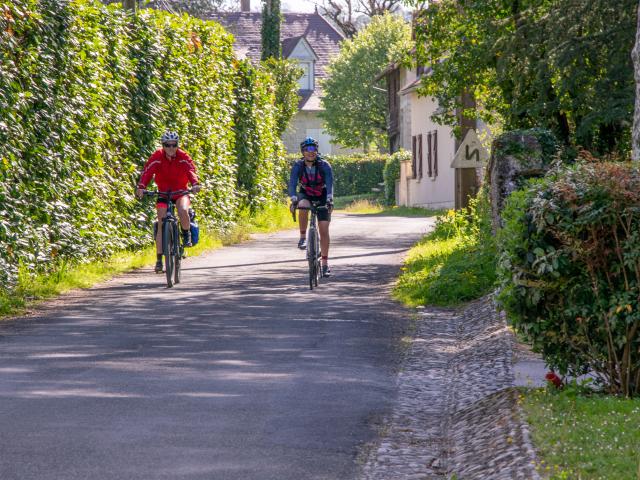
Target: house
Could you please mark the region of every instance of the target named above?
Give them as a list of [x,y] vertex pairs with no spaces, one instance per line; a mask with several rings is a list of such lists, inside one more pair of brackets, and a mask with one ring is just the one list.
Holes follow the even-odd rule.
[[[300,96],[299,109],[282,139],[288,152],[299,153],[299,144],[305,137],[310,136],[318,140],[320,151],[324,154],[333,154],[346,153],[350,151],[332,142],[332,138],[324,131],[324,123],[319,114],[323,109],[320,100],[322,93],[319,83],[327,76],[326,70],[331,58],[339,52],[340,42],[344,39],[343,35],[318,13],[316,8],[316,13],[284,13],[281,29],[282,57],[296,60],[305,72],[300,81]],[[257,62],[261,56],[261,13],[248,11],[248,2],[242,2],[242,11],[238,12],[212,14],[204,18],[220,22],[235,38],[235,49],[239,54]]]
[[[438,102],[435,98],[419,95],[418,90],[422,77],[430,73],[430,68],[421,66],[407,67],[397,64],[393,64],[377,76],[378,80],[385,78],[387,83],[388,119],[388,134],[391,153],[403,149],[411,152],[411,161],[401,162],[401,170],[396,199],[397,205],[431,208],[459,208],[467,206],[469,195],[473,196],[477,192],[478,181],[475,169],[453,169],[451,165],[459,144],[454,134],[454,126],[444,126],[436,123],[430,118],[439,108]],[[476,128],[475,123],[459,117],[459,124],[463,129]]]

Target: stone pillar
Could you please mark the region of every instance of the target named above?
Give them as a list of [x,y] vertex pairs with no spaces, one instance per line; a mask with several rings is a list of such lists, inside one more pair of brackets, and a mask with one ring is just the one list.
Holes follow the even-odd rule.
[[635,46],[632,52],[632,57],[634,65],[636,85],[635,112],[634,117],[632,135],[632,157],[634,161],[640,161],[640,7],[639,5],[638,14],[638,26]]
[[250,0],[241,0],[241,12],[250,12]]
[[501,228],[502,223],[500,214],[503,208],[505,200],[512,192],[523,186],[527,179],[542,176],[548,171],[557,152],[558,144],[553,134],[545,130],[537,129],[506,132],[493,140],[491,157],[487,169],[487,176],[492,214],[492,222],[494,232]]

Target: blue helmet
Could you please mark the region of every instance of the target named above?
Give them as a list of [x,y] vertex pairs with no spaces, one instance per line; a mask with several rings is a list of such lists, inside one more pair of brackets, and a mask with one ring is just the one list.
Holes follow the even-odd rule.
[[315,146],[317,150],[318,148],[318,143],[315,139],[311,137],[307,137],[302,141],[300,145],[301,151],[303,151],[305,147],[310,146]]

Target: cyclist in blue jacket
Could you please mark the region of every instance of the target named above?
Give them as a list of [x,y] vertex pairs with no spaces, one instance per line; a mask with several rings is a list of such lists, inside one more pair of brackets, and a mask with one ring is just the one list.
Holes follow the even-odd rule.
[[[307,208],[311,206],[311,201],[319,201],[321,205],[325,205],[329,208],[318,210],[318,225],[322,256],[322,267],[324,276],[329,276],[331,272],[328,263],[328,255],[330,242],[329,227],[333,205],[333,176],[332,169],[329,163],[321,158],[318,151],[318,141],[308,136],[300,145],[303,158],[295,162],[292,168],[288,189],[293,209],[297,206]],[[300,238],[298,242],[298,248],[306,249],[306,232],[308,221],[308,210],[300,210],[299,217]],[[301,187],[296,193],[297,186]]]

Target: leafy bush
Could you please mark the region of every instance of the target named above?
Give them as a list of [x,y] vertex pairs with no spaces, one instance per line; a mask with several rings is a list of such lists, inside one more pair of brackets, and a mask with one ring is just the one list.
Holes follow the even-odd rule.
[[383,181],[383,171],[386,160],[389,156],[381,154],[353,154],[355,155],[325,156],[326,160],[329,161],[332,167],[334,176],[334,192],[336,196],[343,196],[363,194],[372,192],[374,188],[379,189],[380,185]]
[[563,373],[577,375],[592,371],[607,385],[609,391],[629,396],[640,392],[640,169],[636,165],[607,163],[581,163],[532,184],[527,190],[513,193],[507,201],[504,213],[505,226],[499,233],[500,258],[498,271],[501,288],[499,299],[514,326],[541,352],[549,366]]
[[[157,148],[157,140],[165,127],[181,132],[181,143],[194,159],[205,189],[194,200],[201,222],[212,226],[229,224],[238,214],[235,109],[240,107],[235,95],[238,83],[248,85],[254,105],[246,111],[258,136],[251,139],[261,162],[269,163],[280,156],[279,140],[274,139],[273,77],[236,66],[232,51],[232,37],[217,24],[149,9],[135,13],[89,0],[0,0],[0,161],[0,283],[5,286],[15,283],[19,266],[26,272],[48,271],[70,260],[81,261],[150,242],[149,225],[155,214],[152,204],[135,201],[132,192],[145,158]],[[259,204],[266,204],[278,189],[273,178],[267,179],[270,166],[260,165],[255,191],[260,188]]]
[[[322,157],[331,164],[334,177],[334,196],[347,196],[369,194],[375,192],[374,188],[379,189],[380,185],[383,181],[383,171],[388,155],[378,154],[355,154],[351,155],[327,155]],[[282,180],[288,183],[292,165],[296,161],[301,158],[301,155],[291,154],[286,154],[286,165],[282,171]]]
[[395,205],[397,201],[395,197],[396,187],[396,182],[400,177],[400,161],[411,159],[411,153],[403,150],[394,153],[386,160],[383,172],[384,186],[384,197],[386,205]]

